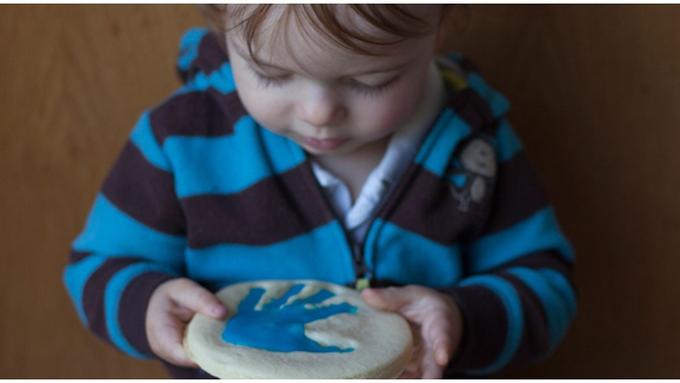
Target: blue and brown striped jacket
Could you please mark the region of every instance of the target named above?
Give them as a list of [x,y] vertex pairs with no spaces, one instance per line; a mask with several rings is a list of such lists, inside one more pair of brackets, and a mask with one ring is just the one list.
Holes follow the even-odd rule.
[[[369,278],[377,285],[420,284],[452,294],[466,318],[463,341],[450,370],[459,373],[489,373],[515,362],[544,357],[560,343],[576,311],[576,298],[570,275],[573,258],[570,246],[560,230],[553,210],[539,186],[519,141],[507,121],[508,101],[488,85],[468,62],[455,54],[439,62],[447,87],[447,101],[400,182],[379,208],[362,245],[353,247],[313,175],[309,157],[296,143],[263,129],[247,113],[237,96],[228,58],[215,36],[203,29],[190,29],[181,40],[178,71],[185,84],[167,99],[142,114],[95,200],[84,228],[75,241],[63,278],[82,322],[96,334],[133,357],[152,356],[145,333],[144,317],[150,295],[160,283],[177,276],[186,276],[213,290],[236,282],[264,279],[319,279],[350,286],[359,278]],[[485,172],[467,165],[463,155],[469,147],[493,149]],[[463,68],[462,75],[451,69],[452,65]]]

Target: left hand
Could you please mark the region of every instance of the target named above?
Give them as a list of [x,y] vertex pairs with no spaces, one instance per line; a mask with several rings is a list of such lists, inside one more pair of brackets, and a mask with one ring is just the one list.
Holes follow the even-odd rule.
[[460,342],[463,329],[462,313],[453,299],[432,289],[415,285],[403,286],[405,287],[371,288],[362,291],[362,296],[369,305],[377,309],[395,312],[405,317],[412,327],[416,341],[416,350],[419,355],[415,355],[413,361],[406,369],[400,378],[416,378],[433,379],[442,378],[444,370]]

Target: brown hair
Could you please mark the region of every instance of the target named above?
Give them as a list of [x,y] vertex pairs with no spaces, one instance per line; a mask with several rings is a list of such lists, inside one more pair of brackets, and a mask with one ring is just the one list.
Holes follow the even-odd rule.
[[[314,33],[324,36],[340,46],[354,52],[375,57],[375,52],[368,49],[365,45],[384,46],[398,44],[406,39],[426,36],[434,31],[429,21],[416,15],[402,5],[388,4],[299,4],[297,5],[287,5],[282,16],[282,20],[288,20],[292,16],[300,29],[310,37],[314,37]],[[247,45],[249,54],[256,60],[253,50],[253,42],[257,36],[259,28],[271,10],[272,4],[265,4],[248,7],[240,5],[213,5],[202,5],[202,10],[210,26],[217,33],[224,48],[226,46],[225,37],[226,33],[239,27]],[[373,27],[394,37],[392,40],[378,39],[368,33],[349,28],[340,21],[336,11],[339,6],[347,6],[349,11],[366,21]],[[444,18],[450,7],[443,5],[439,22]],[[234,20],[238,20],[233,26],[226,26]]]

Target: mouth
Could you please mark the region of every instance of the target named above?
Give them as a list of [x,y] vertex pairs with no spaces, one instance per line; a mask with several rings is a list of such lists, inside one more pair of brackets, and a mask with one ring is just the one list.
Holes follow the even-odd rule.
[[303,145],[313,149],[317,151],[328,151],[335,150],[350,140],[345,138],[323,139],[317,139],[309,137],[301,137],[300,141]]

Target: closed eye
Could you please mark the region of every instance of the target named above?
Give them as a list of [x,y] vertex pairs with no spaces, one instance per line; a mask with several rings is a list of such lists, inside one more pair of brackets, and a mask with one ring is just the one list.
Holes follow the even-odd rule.
[[358,92],[367,96],[378,96],[389,88],[400,79],[400,75],[398,75],[382,83],[374,85],[370,85],[354,80],[347,80],[346,83],[348,87]]
[[263,87],[277,86],[281,86],[285,84],[289,80],[291,76],[290,74],[281,75],[277,76],[270,76],[251,69],[251,71],[255,77],[259,85]]

